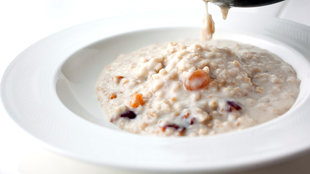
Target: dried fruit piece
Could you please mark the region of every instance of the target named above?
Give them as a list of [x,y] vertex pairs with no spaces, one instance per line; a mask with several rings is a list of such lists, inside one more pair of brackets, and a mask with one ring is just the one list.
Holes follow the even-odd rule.
[[180,126],[175,124],[168,124],[163,127],[163,131],[167,130],[165,129],[168,128],[172,128],[176,129],[176,130],[180,128]]
[[111,123],[115,122],[115,118],[111,118],[110,121]]
[[121,79],[125,78],[122,76],[115,76],[113,77],[112,78],[112,79],[115,83],[120,84],[118,83],[122,80]]
[[188,126],[189,125],[193,125],[195,123],[196,119],[195,117],[190,117],[190,113],[187,112],[187,113],[180,118],[184,119],[186,125]]
[[120,115],[120,117],[125,118],[131,119],[135,119],[136,118],[136,114],[132,111],[128,110],[130,111],[125,112]]
[[109,97],[109,99],[112,99],[110,100],[117,98],[117,97],[116,93],[112,93]]
[[130,102],[130,106],[133,108],[137,108],[139,106],[144,104],[143,97],[143,95],[141,94],[135,94],[132,98]]
[[183,118],[186,119],[189,117],[190,113],[185,113],[187,114],[183,115]]
[[204,71],[200,69],[199,69],[195,71],[186,79],[185,80],[184,85],[186,89],[191,91],[198,90],[205,88],[210,82],[210,78],[209,74]]
[[179,136],[184,136],[186,131],[186,128],[184,127],[182,127],[181,130],[178,131]]
[[234,109],[238,111],[242,109],[242,107],[235,102],[233,101],[227,101],[226,104],[227,102],[227,106],[226,111],[231,112],[232,112],[233,108]]
[[179,135],[182,136],[185,134],[186,128],[187,127],[180,126],[176,124],[168,124],[162,127],[162,131],[165,132],[167,128],[172,128],[176,130],[177,132],[178,130]]
[[196,119],[195,117],[194,117],[190,119],[190,125],[193,125],[195,123]]

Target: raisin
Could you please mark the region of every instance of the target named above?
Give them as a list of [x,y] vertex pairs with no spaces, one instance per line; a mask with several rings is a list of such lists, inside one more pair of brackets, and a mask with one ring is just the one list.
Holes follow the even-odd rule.
[[168,124],[162,127],[162,131],[165,132],[167,128],[172,128],[178,131],[179,135],[182,136],[185,134],[186,128],[187,127],[180,126],[176,124]]
[[131,119],[135,119],[136,118],[136,114],[132,111],[128,110],[130,111],[125,112],[120,115],[120,117],[125,118]]
[[167,128],[172,128],[176,129],[176,130],[180,128],[180,126],[175,124],[170,124],[163,126]]
[[192,119],[191,117],[190,124],[191,125],[193,125],[195,122],[196,118],[194,116]]
[[242,107],[235,102],[233,101],[228,101],[226,102],[228,106],[226,109],[226,111],[230,112],[234,111],[232,110],[234,109],[238,111],[242,109]]

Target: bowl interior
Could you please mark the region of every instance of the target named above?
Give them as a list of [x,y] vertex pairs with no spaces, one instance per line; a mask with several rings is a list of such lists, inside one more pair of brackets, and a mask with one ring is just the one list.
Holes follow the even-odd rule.
[[[107,120],[105,118],[95,94],[95,85],[101,72],[105,66],[111,62],[120,54],[127,53],[145,46],[157,43],[191,38],[192,39],[199,39],[200,28],[193,28],[180,27],[176,28],[165,28],[137,31],[114,36],[96,42],[79,50],[69,57],[66,60],[59,69],[58,76],[62,76],[64,78],[56,78],[56,91],[59,98],[64,105],[75,114],[91,122],[117,130],[119,130]],[[300,92],[296,102],[289,112],[290,112],[299,105],[309,96],[310,82],[308,75],[310,72],[309,63],[301,54],[286,45],[271,38],[265,37],[266,36],[247,35],[240,33],[232,33],[220,29],[216,31],[215,39],[226,39],[251,44],[270,51],[276,54],[285,61],[293,66],[301,81]]]

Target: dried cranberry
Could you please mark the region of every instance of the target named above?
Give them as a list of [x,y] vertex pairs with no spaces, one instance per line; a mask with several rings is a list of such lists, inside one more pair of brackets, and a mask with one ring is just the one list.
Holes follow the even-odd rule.
[[233,108],[234,109],[238,111],[242,109],[241,106],[236,103],[237,102],[232,101],[228,101],[226,102],[228,106],[226,109],[226,111],[231,112],[232,112]]
[[193,125],[195,122],[196,118],[194,116],[192,119],[191,117],[190,124],[191,125]]
[[136,118],[136,114],[132,111],[128,110],[130,111],[125,112],[120,115],[120,117],[125,118],[131,119],[135,119]]
[[170,124],[163,126],[166,128],[172,128],[176,129],[176,130],[180,128],[180,126],[175,124]]

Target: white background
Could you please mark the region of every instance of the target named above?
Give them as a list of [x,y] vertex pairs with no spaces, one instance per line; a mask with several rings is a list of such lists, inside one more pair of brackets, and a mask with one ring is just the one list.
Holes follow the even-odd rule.
[[[41,39],[51,34],[74,25],[94,20],[115,16],[119,16],[142,12],[149,13],[159,13],[160,11],[175,10],[184,10],[184,14],[192,10],[204,10],[203,3],[199,0],[97,0],[10,0],[8,1],[0,1],[0,23],[0,75],[2,78],[3,73],[8,65],[19,53],[32,44]],[[0,174],[23,173],[29,174],[46,173],[51,174],[86,173],[90,174],[105,173],[127,173],[124,171],[110,169],[85,163],[57,155],[44,149],[34,140],[17,127],[10,119],[1,104],[0,109]],[[266,7],[242,9],[232,9],[231,12],[237,11],[247,13],[255,13],[258,15],[267,15],[287,19],[310,26],[310,0],[287,0],[287,1]],[[302,174],[310,173],[309,155],[287,162],[249,172],[247,173],[297,173]],[[211,12],[215,15],[219,15],[219,11],[217,7],[211,6]]]

